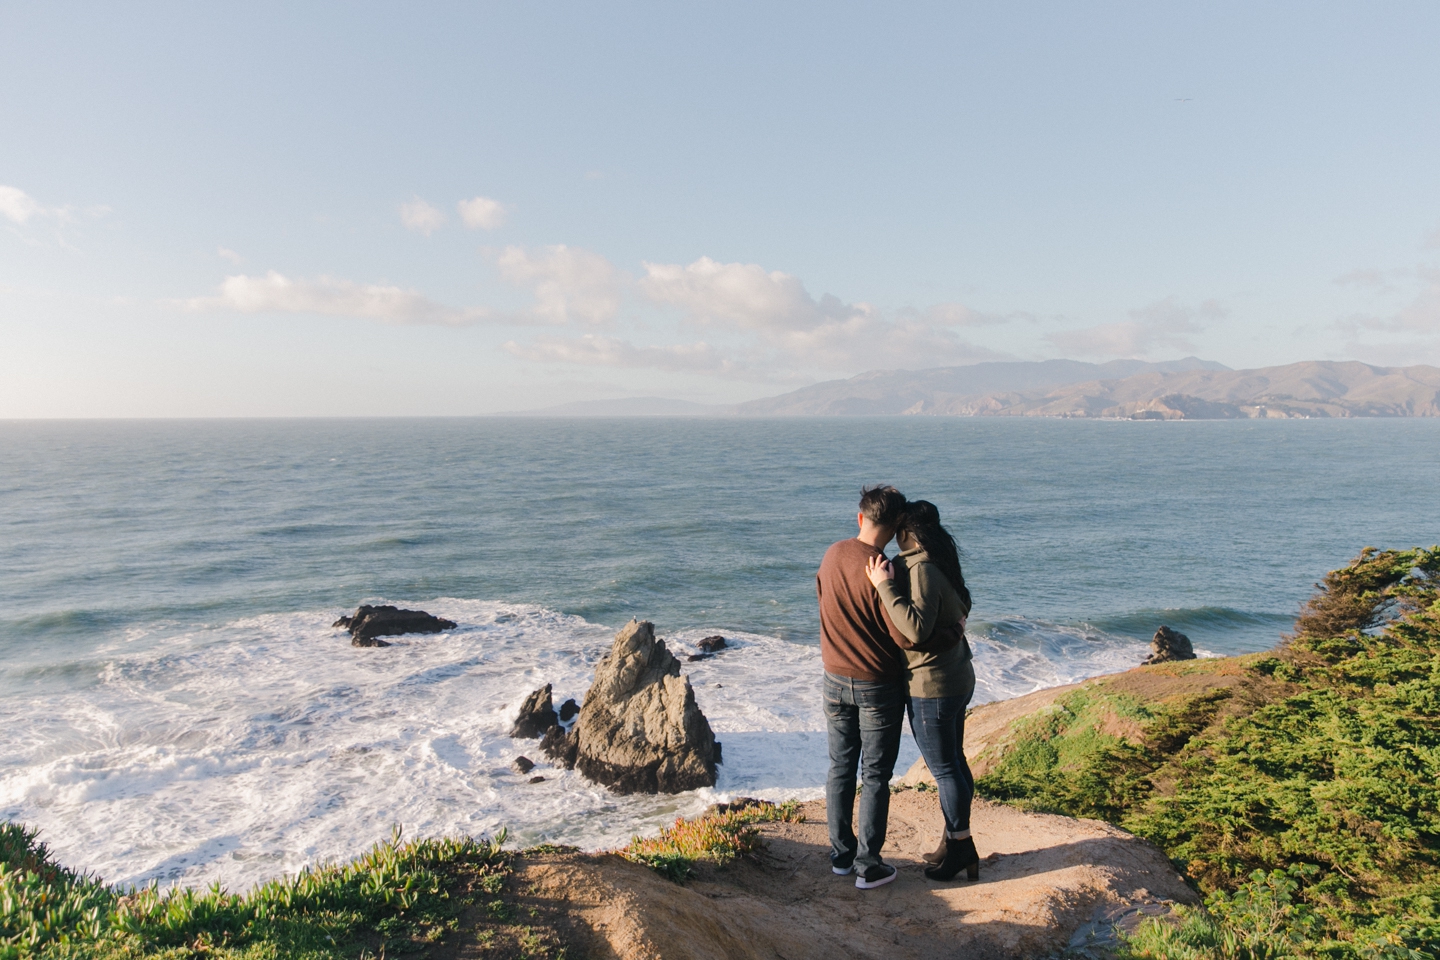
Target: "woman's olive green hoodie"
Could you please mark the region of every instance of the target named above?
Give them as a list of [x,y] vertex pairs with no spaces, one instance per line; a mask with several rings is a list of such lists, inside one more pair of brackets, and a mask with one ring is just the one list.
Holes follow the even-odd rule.
[[895,580],[882,580],[877,590],[894,625],[916,648],[904,650],[908,664],[909,693],[913,697],[932,698],[963,695],[973,685],[970,648],[962,633],[958,644],[942,644],[939,650],[926,649],[937,631],[948,632],[968,616],[969,609],[944,573],[920,547],[901,552],[893,561]]

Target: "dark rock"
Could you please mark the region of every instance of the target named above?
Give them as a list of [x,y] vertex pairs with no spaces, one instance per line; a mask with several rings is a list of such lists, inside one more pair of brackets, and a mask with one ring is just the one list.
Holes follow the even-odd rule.
[[557,724],[547,730],[539,745],[541,750],[546,756],[567,769],[573,769],[575,765],[578,746],[577,738],[573,736],[568,736],[565,729]]
[[634,620],[618,632],[609,655],[602,659],[571,734],[564,739],[574,742],[574,765],[588,778],[621,793],[675,793],[716,784],[715,740],[710,725],[696,704],[689,680],[681,676],[679,662],[655,636],[652,623]]
[[543,776],[536,776],[529,779],[528,784],[536,784],[545,782],[546,778]]
[[1156,632],[1152,640],[1152,653],[1142,664],[1151,664],[1196,659],[1190,639],[1186,635],[1173,631],[1163,624]]
[[558,713],[559,719],[562,723],[567,723],[580,712],[580,705],[572,698],[565,701],[561,706]]
[[510,733],[511,738],[533,739],[541,737],[548,729],[558,723],[558,718],[553,708],[552,697],[552,686],[548,684],[532,692],[523,703]]
[[714,744],[714,754],[713,752],[714,762],[718,765],[723,764],[722,753],[722,746],[721,742],[717,741]]
[[528,774],[535,766],[534,762],[522,755],[516,758],[512,763],[512,768],[518,773],[522,775]]
[[423,611],[404,610],[388,605],[361,605],[353,617],[343,616],[334,623],[334,627],[348,629],[352,636],[352,644],[356,646],[389,646],[384,642],[374,642],[376,637],[420,633],[435,633],[456,627],[455,622],[436,617]]
[[712,656],[708,654],[691,654],[686,657],[688,662],[704,661],[712,658]]
[[698,644],[699,650],[703,653],[714,653],[727,648],[727,641],[723,636],[717,635],[702,638]]
[[393,644],[386,641],[373,637],[357,637],[352,639],[352,646],[357,647],[387,647]]
[[719,803],[711,805],[705,812],[710,815],[721,815],[731,812],[737,812],[762,805],[763,801],[749,797],[739,797],[727,803]]

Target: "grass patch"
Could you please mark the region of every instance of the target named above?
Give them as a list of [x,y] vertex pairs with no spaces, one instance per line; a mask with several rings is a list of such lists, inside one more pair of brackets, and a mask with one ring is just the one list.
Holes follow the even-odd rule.
[[284,957],[351,960],[398,955],[426,956],[433,947],[458,936],[462,927],[487,947],[487,955],[515,958],[563,958],[566,951],[553,932],[518,922],[506,893],[512,859],[502,848],[504,834],[492,841],[467,838],[402,842],[399,833],[346,864],[328,864],[258,886],[246,894],[230,894],[216,885],[206,889],[116,889],[57,864],[34,830],[12,823],[0,824],[0,960],[31,958],[115,960],[209,957],[255,960]]
[[672,826],[663,828],[658,836],[651,838],[634,837],[620,853],[630,861],[645,864],[675,882],[682,882],[690,876],[697,861],[707,861],[722,865],[755,852],[760,844],[758,823],[781,821],[798,822],[802,819],[797,801],[788,801],[778,804],[761,801],[738,809],[730,809],[718,814],[709,814],[689,820],[678,818]]
[[[1269,656],[1244,658],[1241,682],[1145,702],[1125,693],[1119,678],[1094,682],[1058,700],[1050,712],[1028,718],[976,787],[986,796],[1028,808],[1106,819],[1159,844],[1206,895],[1206,911],[1191,912],[1179,925],[1148,922],[1131,942],[1132,955],[1152,957],[1440,957],[1440,573],[1440,549],[1364,552],[1349,566],[1331,574],[1297,620],[1297,634]],[[1201,661],[1186,676],[1207,670],[1226,671]]]

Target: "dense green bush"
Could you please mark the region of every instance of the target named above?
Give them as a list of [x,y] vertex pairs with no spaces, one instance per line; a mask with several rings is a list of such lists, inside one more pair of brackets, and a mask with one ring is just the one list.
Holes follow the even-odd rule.
[[1136,955],[1162,957],[1440,957],[1440,590],[1440,548],[1425,550],[1363,552],[1350,566],[1330,574],[1297,620],[1297,632],[1273,656],[1249,658],[1247,683],[1150,704],[1095,683],[1068,695],[1048,715],[1031,718],[978,786],[982,794],[1028,807],[1110,820],[1161,845],[1207,895],[1207,912],[1194,914],[1178,927],[1151,924],[1131,943]]

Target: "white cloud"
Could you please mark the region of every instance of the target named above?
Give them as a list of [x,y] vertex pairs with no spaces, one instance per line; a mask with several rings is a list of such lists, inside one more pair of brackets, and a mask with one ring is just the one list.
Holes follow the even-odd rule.
[[237,265],[243,263],[244,258],[234,250],[222,246],[217,248],[217,255],[221,258]]
[[1440,269],[1420,267],[1413,270],[1413,276],[1421,281],[1422,287],[1411,301],[1392,314],[1381,316],[1367,316],[1353,317],[1340,322],[1337,326],[1353,333],[1362,328],[1375,331],[1400,332],[1440,333]]
[[948,302],[933,305],[922,311],[912,308],[899,310],[897,316],[938,328],[950,328],[1001,325],[1020,320],[1035,322],[1037,318],[1031,314],[1020,312],[1004,314],[994,314],[977,311],[962,303]]
[[245,313],[295,313],[362,318],[403,325],[464,325],[488,319],[489,313],[483,310],[460,310],[437,303],[414,291],[393,286],[357,284],[351,281],[324,276],[313,279],[291,279],[271,270],[264,277],[240,275],[226,277],[220,286],[218,296],[185,300],[187,308],[199,310],[227,309]]
[[56,229],[75,222],[79,215],[94,218],[104,217],[111,212],[111,208],[102,204],[83,208],[70,205],[52,207],[44,205],[19,188],[0,184],[0,216],[19,226],[24,226],[32,220],[50,220]]
[[444,213],[419,197],[415,197],[411,202],[403,204],[399,207],[401,220],[406,228],[427,236],[445,224],[446,218]]
[[504,224],[507,211],[504,205],[495,200],[480,195],[471,199],[459,201],[457,205],[462,220],[467,227],[474,229],[493,230]]
[[0,185],[0,214],[18,225],[23,225],[31,218],[46,212],[40,204],[23,191],[15,187]]
[[524,345],[511,340],[503,345],[506,351],[520,358],[537,362],[657,369],[675,372],[696,372],[727,376],[744,375],[741,365],[725,357],[715,347],[703,342],[688,344],[660,346],[638,346],[626,340],[598,335],[584,335],[576,338],[541,337]]
[[797,277],[753,264],[721,263],[704,256],[687,266],[645,262],[646,275],[636,284],[642,294],[655,303],[678,307],[692,323],[757,333],[759,352],[767,357],[765,365],[792,378],[795,371],[848,372],[885,367],[923,367],[996,358],[996,353],[961,340],[952,328],[1004,322],[1010,318],[986,316],[957,303],[940,304],[925,311],[906,309],[890,320],[867,303],[846,303],[830,294],[813,298]]
[[1202,320],[1214,320],[1226,316],[1226,310],[1215,300],[1207,300],[1194,309],[1178,303],[1172,298],[1166,298],[1128,313],[1132,320],[1067,331],[1058,331],[1047,335],[1047,339],[1068,354],[1086,356],[1145,357],[1160,349],[1193,351],[1196,347],[1185,336],[1205,330]]
[[536,299],[535,305],[526,315],[542,323],[563,324],[574,321],[590,324],[602,324],[611,321],[619,311],[622,276],[608,260],[598,254],[579,248],[556,245],[533,251],[517,246],[506,247],[495,260],[501,276],[509,282],[532,289]]
[[756,264],[720,263],[708,257],[702,257],[687,266],[644,262],[646,274],[638,283],[639,290],[653,302],[680,307],[693,322],[754,330],[807,329],[868,309],[863,305],[852,307],[829,295],[816,302],[797,278],[779,271],[768,272]]

